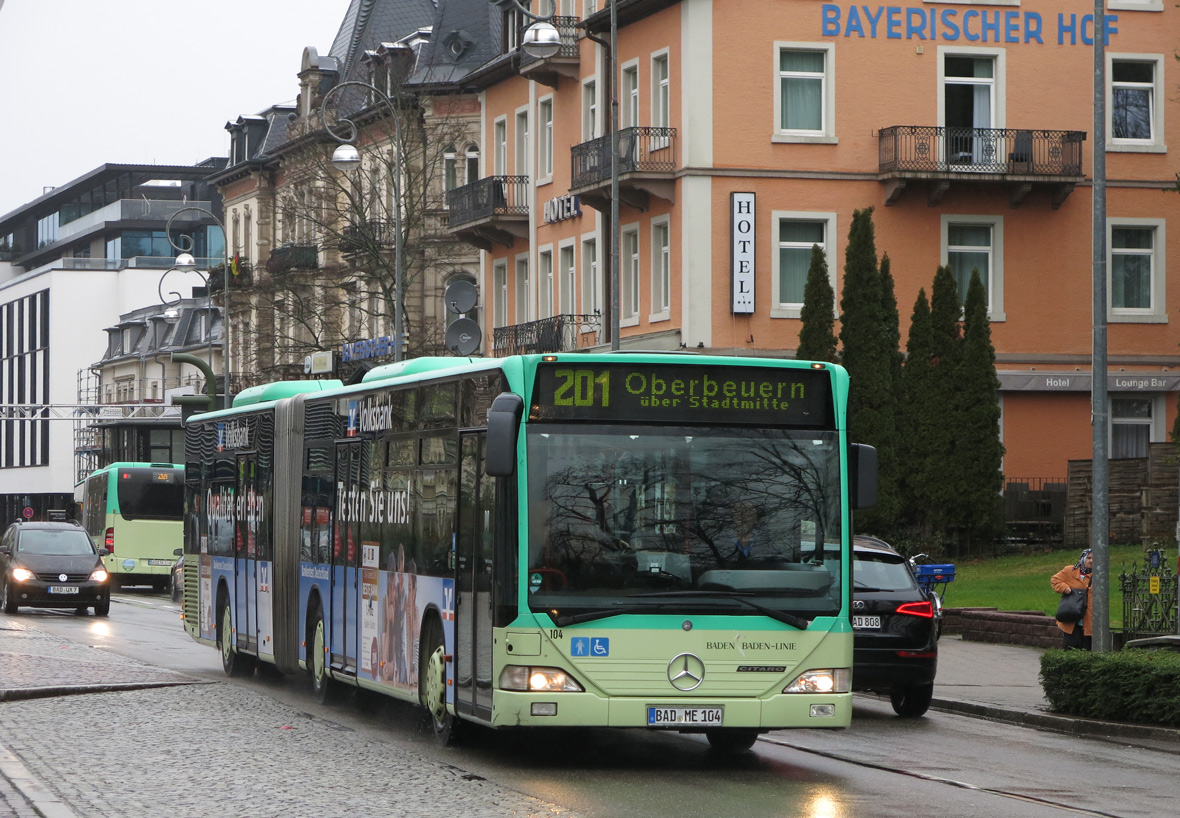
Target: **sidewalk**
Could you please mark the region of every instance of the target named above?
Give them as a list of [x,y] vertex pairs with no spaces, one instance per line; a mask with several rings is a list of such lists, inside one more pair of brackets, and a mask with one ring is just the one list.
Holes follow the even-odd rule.
[[1031,727],[1091,736],[1132,740],[1148,745],[1175,744],[1171,751],[1180,752],[1180,729],[1084,719],[1050,713],[1039,680],[1041,649],[1022,646],[966,641],[959,636],[947,634],[939,640],[939,662],[932,709]]

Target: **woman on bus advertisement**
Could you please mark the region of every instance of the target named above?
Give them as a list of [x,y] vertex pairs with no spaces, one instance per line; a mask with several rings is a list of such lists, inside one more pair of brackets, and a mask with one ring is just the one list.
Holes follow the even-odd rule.
[[382,679],[403,690],[413,691],[417,689],[417,678],[414,648],[420,617],[417,603],[415,566],[412,559],[407,567],[404,546],[399,545],[396,554],[390,554],[390,570],[386,572],[386,586],[382,608],[384,612],[381,655]]

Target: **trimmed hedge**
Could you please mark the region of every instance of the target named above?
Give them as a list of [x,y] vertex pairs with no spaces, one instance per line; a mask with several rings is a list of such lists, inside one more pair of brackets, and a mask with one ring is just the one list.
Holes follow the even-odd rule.
[[1175,727],[1180,727],[1180,652],[1128,650],[1105,654],[1095,654],[1085,650],[1047,650],[1041,657],[1040,680],[1052,712],[1088,718]]

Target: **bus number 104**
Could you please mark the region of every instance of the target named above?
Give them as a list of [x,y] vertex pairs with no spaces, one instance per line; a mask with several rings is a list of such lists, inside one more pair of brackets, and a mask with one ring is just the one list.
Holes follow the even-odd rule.
[[554,406],[609,406],[609,372],[605,371],[597,373],[593,370],[579,369],[560,369],[555,371],[555,377],[559,380],[554,392]]

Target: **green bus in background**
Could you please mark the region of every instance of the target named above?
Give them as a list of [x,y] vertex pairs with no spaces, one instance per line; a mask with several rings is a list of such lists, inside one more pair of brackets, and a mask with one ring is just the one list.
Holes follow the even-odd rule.
[[179,465],[166,463],[117,462],[94,472],[78,487],[82,506],[83,525],[99,547],[106,547],[110,553],[105,559],[106,568],[117,585],[151,585],[157,592],[168,588],[175,550],[182,546],[183,536],[184,467]]

